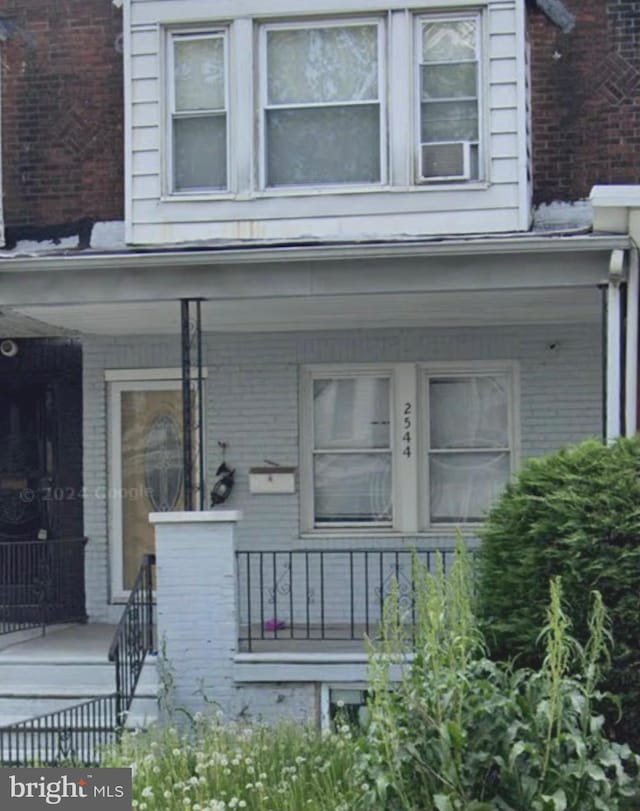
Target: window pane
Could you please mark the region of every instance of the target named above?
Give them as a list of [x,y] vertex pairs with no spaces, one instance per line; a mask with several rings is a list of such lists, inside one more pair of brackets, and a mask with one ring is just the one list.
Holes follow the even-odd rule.
[[457,61],[465,59],[474,59],[476,55],[476,20],[466,19],[423,23],[423,61]]
[[386,521],[391,521],[391,453],[362,453],[360,454],[317,454],[314,458],[314,485],[315,517],[316,523],[337,522],[335,523]]
[[179,191],[194,189],[226,189],[226,115],[175,119],[173,132],[174,154],[174,190]]
[[477,94],[477,67],[475,63],[455,63],[444,65],[427,65],[421,67],[422,100],[459,98],[470,97],[475,98]]
[[225,108],[224,76],[224,42],[222,37],[204,39],[188,40],[174,39],[175,83],[175,111],[213,110]]
[[510,471],[509,453],[475,453],[436,454],[431,456],[429,468],[431,522],[462,522],[472,520],[481,520],[496,498],[501,494],[509,479]]
[[309,102],[329,102],[363,100],[377,100],[378,94],[377,25],[289,30],[270,30],[267,34],[268,84],[268,104],[291,104]]
[[424,143],[432,141],[454,141],[461,140],[472,141],[478,139],[478,124],[477,105],[475,101],[468,102],[435,102],[423,103],[421,109],[421,141]]
[[359,376],[352,378],[314,381],[314,447],[319,449],[382,448],[390,448],[390,439],[389,378]]
[[480,377],[431,379],[429,385],[430,445],[432,449],[463,448],[509,448],[508,425],[508,391],[506,376],[478,376]]
[[379,108],[377,104],[344,107],[289,110],[272,110],[267,112],[267,186],[307,184],[380,182],[380,137]]

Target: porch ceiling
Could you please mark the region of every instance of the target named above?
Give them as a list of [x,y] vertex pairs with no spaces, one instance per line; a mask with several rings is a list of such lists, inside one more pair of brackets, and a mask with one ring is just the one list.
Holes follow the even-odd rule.
[[[499,324],[597,322],[601,316],[599,291],[595,286],[582,288],[409,292],[227,299],[204,301],[202,305],[203,330],[208,331],[241,332],[252,331],[278,331],[407,326],[477,326]],[[52,335],[68,332],[114,336],[128,334],[178,334],[180,327],[180,309],[177,301],[156,301],[152,302],[66,304],[43,306],[21,307],[13,313],[0,315],[0,335],[4,337],[37,336],[45,334],[48,324]],[[25,317],[21,325],[19,316]]]

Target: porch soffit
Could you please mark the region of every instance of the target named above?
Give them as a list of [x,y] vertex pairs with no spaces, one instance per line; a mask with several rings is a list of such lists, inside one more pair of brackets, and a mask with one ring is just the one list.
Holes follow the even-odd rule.
[[[207,332],[247,332],[399,327],[448,327],[510,325],[514,324],[598,322],[601,317],[601,298],[598,288],[584,287],[483,291],[451,291],[329,296],[301,296],[294,298],[228,299],[202,302],[203,329]],[[151,335],[180,333],[180,310],[176,300],[137,303],[57,305],[21,308],[20,312],[39,323],[49,323],[52,329],[90,335]],[[4,332],[0,318],[0,332]]]

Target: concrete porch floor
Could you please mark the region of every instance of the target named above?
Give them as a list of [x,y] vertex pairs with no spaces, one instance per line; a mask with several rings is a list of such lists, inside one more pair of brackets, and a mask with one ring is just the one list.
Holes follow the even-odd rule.
[[108,663],[108,653],[116,627],[114,624],[98,623],[49,626],[44,636],[39,629],[7,636],[4,640],[0,640],[5,646],[0,649],[0,663],[13,664],[77,663],[97,664]]

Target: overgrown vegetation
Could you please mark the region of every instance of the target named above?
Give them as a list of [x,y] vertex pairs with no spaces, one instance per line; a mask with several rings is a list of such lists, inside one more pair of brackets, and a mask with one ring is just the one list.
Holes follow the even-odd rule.
[[133,807],[139,811],[226,811],[236,809],[257,811],[353,811],[362,792],[361,786],[354,782],[354,749],[351,730],[345,726],[323,737],[314,730],[283,723],[274,729],[259,725],[224,723],[216,716],[196,718],[189,730],[172,728],[160,729],[142,734],[125,736],[120,746],[103,765],[132,766],[134,773]]
[[[563,609],[560,580],[553,581],[541,641],[546,655],[539,670],[516,669],[489,660],[474,610],[468,560],[461,549],[449,575],[432,576],[415,562],[415,644],[406,641],[407,619],[395,588],[386,602],[382,641],[370,650],[370,700],[366,730],[356,730],[341,722],[327,735],[284,724],[274,728],[222,723],[218,718],[198,719],[182,734],[174,728],[127,737],[105,765],[134,765],[134,807],[140,811],[160,810],[225,811],[242,808],[254,811],[547,811],[617,811],[638,808],[638,758],[627,746],[608,741],[595,705],[602,700],[596,684],[607,663],[607,622],[600,595],[593,595],[585,646],[572,639],[569,620]],[[416,650],[412,661],[406,658],[409,644]]]
[[560,581],[553,581],[545,624],[540,636],[546,654],[539,670],[513,669],[488,659],[471,603],[468,564],[463,556],[459,557],[449,578],[421,574],[417,579],[418,638],[415,657],[397,688],[392,687],[391,670],[403,649],[403,618],[396,595],[387,602],[383,649],[371,657],[371,719],[361,750],[359,765],[363,781],[370,784],[365,806],[386,811],[593,811],[636,807],[638,759],[626,745],[609,742],[603,731],[603,718],[594,709],[601,697],[596,684],[607,657],[605,615],[600,595],[594,595],[586,646],[581,646],[569,635],[570,622],[562,607]]
[[640,440],[621,439],[609,448],[596,440],[589,440],[546,457],[529,461],[489,515],[483,534],[483,545],[480,557],[479,608],[492,656],[505,659],[517,657],[518,663],[538,666],[545,654],[537,639],[547,602],[547,584],[551,577],[561,576],[566,597],[565,604],[575,637],[584,645],[587,639],[590,594],[599,589],[610,616],[613,639],[611,670],[606,677],[605,688],[620,697],[623,717],[619,722],[615,712],[608,713],[609,725],[617,737],[640,751]]

